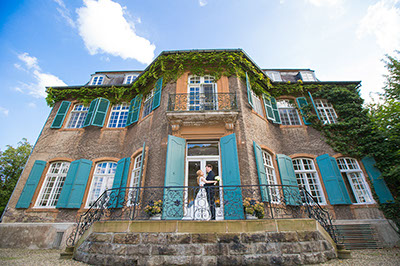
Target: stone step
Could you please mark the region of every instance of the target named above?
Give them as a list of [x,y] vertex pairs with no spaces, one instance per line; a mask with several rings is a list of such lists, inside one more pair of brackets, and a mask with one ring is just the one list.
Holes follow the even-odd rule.
[[342,241],[345,248],[350,250],[355,249],[376,249],[381,248],[381,245],[377,238],[375,230],[373,226],[369,224],[344,224],[340,225],[336,225],[336,231],[339,237],[339,241]]
[[73,257],[73,252],[62,252],[61,254],[60,252],[60,258],[58,259],[72,259]]
[[351,253],[351,251],[349,250],[338,249],[337,252],[339,260],[340,259],[350,259],[352,258]]

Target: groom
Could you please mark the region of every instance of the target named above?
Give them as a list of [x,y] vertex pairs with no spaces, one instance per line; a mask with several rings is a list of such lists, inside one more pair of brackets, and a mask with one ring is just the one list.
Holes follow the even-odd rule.
[[[211,220],[215,220],[215,189],[214,184],[210,183],[207,183],[203,186],[205,186],[206,191],[211,213]],[[206,166],[206,170],[207,174],[206,179],[208,181],[214,181],[215,175],[213,171],[212,170],[213,166],[211,164],[207,164]]]

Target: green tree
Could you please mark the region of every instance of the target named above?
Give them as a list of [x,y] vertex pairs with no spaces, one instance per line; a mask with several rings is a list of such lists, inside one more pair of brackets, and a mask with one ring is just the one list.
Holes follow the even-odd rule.
[[[378,134],[382,135],[384,141],[377,144],[376,148],[381,156],[375,156],[377,160],[378,166],[382,171],[383,176],[395,199],[394,204],[381,204],[381,208],[387,218],[392,219],[396,224],[399,229],[400,227],[400,145],[400,60],[393,56],[386,55],[385,62],[388,73],[385,84],[384,91],[381,95],[380,102],[369,105],[369,112],[371,120],[373,124],[374,131]],[[397,50],[396,54],[400,54]]]
[[18,146],[15,148],[9,145],[8,144],[4,152],[0,150],[0,214],[2,214],[6,206],[16,184],[20,176],[32,149],[32,145],[24,138],[22,141],[18,142]]

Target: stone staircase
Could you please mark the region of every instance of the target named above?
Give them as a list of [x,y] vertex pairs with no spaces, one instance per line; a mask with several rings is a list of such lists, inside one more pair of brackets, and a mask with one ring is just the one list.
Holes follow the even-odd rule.
[[360,249],[377,249],[382,248],[382,245],[378,239],[377,234],[374,228],[371,224],[344,224],[340,225],[336,225],[336,230],[339,238],[339,242],[343,242],[344,247],[349,250]]

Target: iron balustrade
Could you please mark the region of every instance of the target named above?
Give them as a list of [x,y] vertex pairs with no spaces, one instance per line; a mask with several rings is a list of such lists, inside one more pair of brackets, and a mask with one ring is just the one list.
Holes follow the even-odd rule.
[[325,230],[329,233],[333,240],[337,243],[337,235],[332,223],[330,214],[320,206],[316,200],[302,187],[282,185],[243,185],[241,186],[230,186],[192,187],[188,186],[154,187],[129,187],[108,189],[96,200],[86,212],[78,217],[75,228],[67,239],[67,246],[74,246],[76,242],[91,225],[97,221],[138,220],[146,220],[150,218],[149,209],[157,207],[162,216],[158,219],[169,220],[209,220],[213,217],[212,209],[215,208],[215,220],[239,220],[252,218],[245,215],[244,200],[252,206],[257,205],[258,210],[257,217],[263,219],[269,219],[312,218],[318,221]]
[[237,110],[237,102],[236,93],[199,93],[187,93],[173,94],[169,94],[169,98],[167,111],[232,111]]

